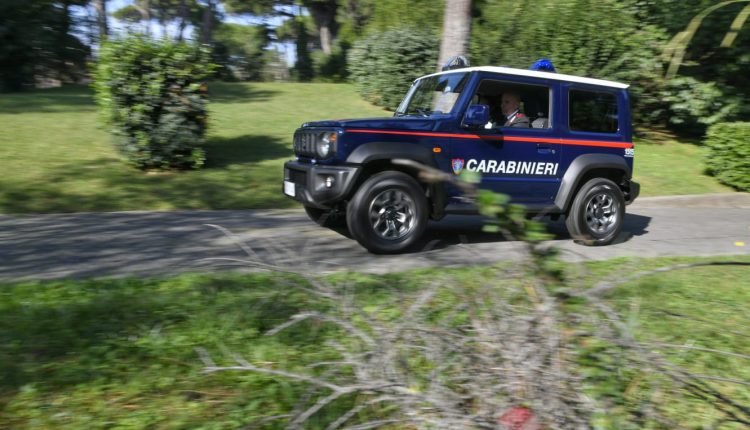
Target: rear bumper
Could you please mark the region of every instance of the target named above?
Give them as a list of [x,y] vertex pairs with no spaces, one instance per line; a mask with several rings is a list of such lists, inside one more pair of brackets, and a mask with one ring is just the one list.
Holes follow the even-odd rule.
[[[328,166],[305,164],[294,161],[284,163],[284,185],[282,189],[288,197],[298,201],[305,205],[325,209],[331,208],[349,196],[355,180],[358,175],[360,167],[356,166]],[[294,184],[292,192],[289,182]]]
[[628,188],[624,195],[626,204],[627,205],[631,204],[638,196],[640,192],[640,184],[634,181],[630,180],[628,183]]

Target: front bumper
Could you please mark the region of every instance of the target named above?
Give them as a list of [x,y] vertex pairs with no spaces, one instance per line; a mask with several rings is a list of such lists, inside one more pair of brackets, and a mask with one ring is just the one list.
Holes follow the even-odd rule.
[[330,166],[307,164],[294,161],[284,163],[284,183],[282,189],[287,196],[301,202],[303,205],[325,209],[329,209],[349,196],[359,171],[360,167],[356,166]]

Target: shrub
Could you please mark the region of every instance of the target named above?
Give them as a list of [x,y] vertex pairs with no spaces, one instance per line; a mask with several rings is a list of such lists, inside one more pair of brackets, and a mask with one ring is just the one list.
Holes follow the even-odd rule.
[[94,75],[97,101],[105,119],[111,127],[118,148],[133,165],[141,169],[196,168],[203,166],[205,158],[203,147],[207,123],[207,94],[205,85],[201,82],[210,75],[215,67],[210,61],[210,53],[207,49],[189,44],[150,40],[142,36],[132,36],[125,39],[105,43],[100,52],[100,57]]
[[721,123],[710,126],[705,143],[710,149],[707,162],[707,166],[710,173],[715,176],[722,182],[743,191],[750,191],[750,122],[737,122],[733,123]]
[[350,51],[348,59],[350,76],[363,97],[372,103],[392,109],[396,108],[406,92],[410,84],[416,77],[436,71],[439,42],[432,33],[406,28],[400,28],[374,34],[356,42]]
[[691,77],[677,77],[667,82],[666,88],[663,95],[663,101],[668,104],[668,122],[671,127],[680,131],[699,135],[704,133],[707,127],[723,122],[732,117],[738,108],[738,103],[730,97],[727,97],[716,83],[712,82],[707,83],[699,81]]

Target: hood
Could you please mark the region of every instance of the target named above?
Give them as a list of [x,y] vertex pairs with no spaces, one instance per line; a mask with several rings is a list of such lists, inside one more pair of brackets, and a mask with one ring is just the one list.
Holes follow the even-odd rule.
[[301,127],[328,127],[351,128],[361,128],[406,130],[429,131],[433,129],[438,121],[434,118],[414,117],[383,117],[381,118],[353,119],[332,120],[309,122],[304,123]]

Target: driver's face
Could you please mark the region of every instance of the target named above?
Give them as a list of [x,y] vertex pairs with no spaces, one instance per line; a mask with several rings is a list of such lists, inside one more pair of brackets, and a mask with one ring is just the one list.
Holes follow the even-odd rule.
[[501,106],[502,113],[507,116],[510,115],[518,109],[519,109],[520,103],[518,99],[512,95],[508,94],[504,94],[502,97]]

